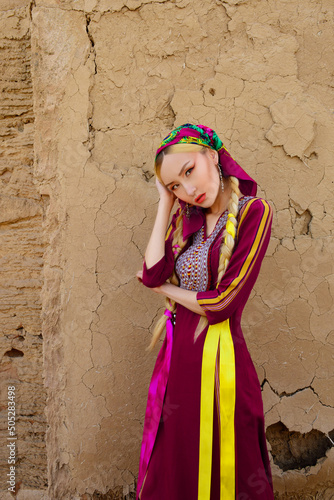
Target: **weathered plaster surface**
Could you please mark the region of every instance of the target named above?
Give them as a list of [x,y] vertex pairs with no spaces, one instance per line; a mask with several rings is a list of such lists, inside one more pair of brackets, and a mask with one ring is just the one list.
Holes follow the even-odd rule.
[[[130,0],[37,0],[31,7],[31,18],[35,127],[35,182],[42,197],[49,200],[45,220],[44,286],[42,292],[45,384],[48,394],[46,413],[49,425],[47,436],[49,498],[90,499],[97,495],[121,498],[135,488],[148,383],[155,357],[145,351],[161,302],[133,278],[139,268],[153,222],[157,197],[152,176],[153,153],[159,141],[171,128],[185,122],[203,123],[215,128],[237,160],[260,183],[259,195],[269,199],[275,211],[271,243],[259,278],[244,313],[243,328],[262,385],[266,423],[274,447],[287,439],[277,429],[284,425],[291,438],[291,453],[297,455],[312,433],[311,453],[320,435],[329,445],[314,465],[286,471],[272,462],[276,498],[285,499],[330,499],[334,496],[332,432],[334,428],[333,315],[333,152],[332,39],[333,14],[330,0],[304,2],[241,0],[176,1]],[[10,211],[19,210],[21,201],[14,200]],[[34,207],[26,205],[27,214]]]

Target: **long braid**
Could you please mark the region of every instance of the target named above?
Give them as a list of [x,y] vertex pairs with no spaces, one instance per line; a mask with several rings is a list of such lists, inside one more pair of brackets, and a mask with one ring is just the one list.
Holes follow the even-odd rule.
[[231,221],[234,227],[234,231],[229,228],[229,225],[227,221],[226,227],[223,233],[221,246],[220,249],[220,256],[218,270],[217,287],[225,272],[227,266],[232,254],[234,248],[235,242],[235,234],[237,225],[238,205],[240,195],[239,184],[239,179],[233,176],[228,177],[230,180],[232,191],[228,206],[229,215],[228,217],[228,221]]
[[[222,236],[222,240],[220,248],[220,255],[218,269],[217,288],[226,270],[227,266],[232,254],[235,243],[235,234],[237,225],[238,205],[240,194],[238,177],[230,176],[229,178],[232,190],[230,199],[227,207],[229,212],[228,221]],[[208,321],[206,316],[201,316],[194,335],[194,342],[207,325]],[[232,228],[230,224],[233,224]]]
[[[175,230],[173,235],[172,246],[175,260],[187,242],[187,240],[183,241],[183,211],[181,211],[175,222]],[[150,351],[152,350],[163,332],[166,325],[167,317],[164,313],[157,323],[154,329],[150,345],[148,346],[147,350]],[[176,309],[176,302],[167,297],[166,296],[165,301],[165,308],[174,313]],[[177,286],[179,285],[179,281],[175,271],[175,267],[174,265],[173,273],[169,282]]]

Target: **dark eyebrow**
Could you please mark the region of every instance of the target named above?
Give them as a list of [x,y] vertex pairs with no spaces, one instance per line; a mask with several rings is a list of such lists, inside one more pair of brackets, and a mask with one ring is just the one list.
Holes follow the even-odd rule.
[[[181,176],[183,172],[186,167],[191,161],[192,160],[190,160],[186,162],[182,167],[178,175]],[[167,187],[174,183],[176,181],[173,181],[167,184],[166,183],[166,187]]]

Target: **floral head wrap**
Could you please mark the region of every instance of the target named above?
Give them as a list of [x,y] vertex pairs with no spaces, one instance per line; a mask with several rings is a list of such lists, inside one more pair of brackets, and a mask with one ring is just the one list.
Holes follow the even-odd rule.
[[156,158],[160,152],[167,147],[179,143],[188,143],[196,144],[208,147],[217,151],[219,156],[219,162],[224,176],[234,176],[238,178],[240,191],[245,195],[255,196],[257,191],[257,184],[240,166],[231,156],[218,136],[215,131],[206,126],[200,125],[184,124],[172,131],[161,143],[156,153]]

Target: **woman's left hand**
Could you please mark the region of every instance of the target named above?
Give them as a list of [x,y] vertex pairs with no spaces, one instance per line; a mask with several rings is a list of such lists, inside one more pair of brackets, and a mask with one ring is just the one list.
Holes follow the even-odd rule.
[[[136,274],[138,281],[142,283],[143,274],[143,270],[139,270]],[[151,288],[149,289],[157,293],[162,293],[163,285],[162,286]]]
[[143,272],[143,270],[139,270],[136,274],[136,278],[137,276],[138,281],[142,282]]
[[[168,282],[166,282],[159,287],[149,288],[154,292],[162,295],[171,299],[187,308],[196,313],[201,315],[205,315],[203,308],[199,305],[196,298],[197,292],[193,291],[186,290],[179,287]],[[137,279],[142,282],[143,273],[142,269],[136,273]]]

